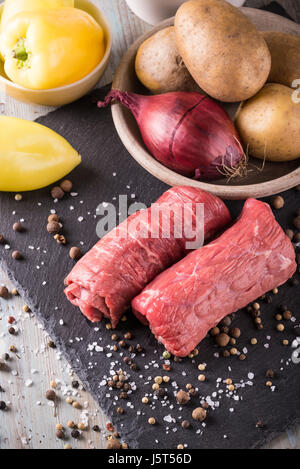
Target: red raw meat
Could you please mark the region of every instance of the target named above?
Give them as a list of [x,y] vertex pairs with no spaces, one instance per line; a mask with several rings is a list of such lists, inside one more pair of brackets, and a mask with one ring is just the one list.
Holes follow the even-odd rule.
[[[101,240],[78,262],[66,279],[68,286],[65,291],[68,298],[74,305],[80,307],[83,314],[93,322],[100,321],[103,315],[108,318],[115,327],[123,313],[130,305],[131,300],[142,291],[145,286],[159,273],[182,258],[186,253],[186,237],[175,238],[174,230],[183,219],[183,207],[187,206],[191,215],[191,225],[196,226],[196,204],[204,204],[204,223],[205,239],[210,239],[218,232],[225,228],[232,221],[229,212],[225,205],[219,198],[199,189],[188,187],[174,187],[163,194],[154,205],[161,207],[170,207],[175,211],[171,222],[170,239],[161,236],[151,238],[151,213],[149,209],[138,212],[130,217]],[[140,220],[140,216],[144,221],[146,216],[149,220],[139,223],[140,232],[130,231],[129,224]],[[161,226],[159,218],[157,225]]]
[[295,252],[291,242],[275,219],[269,205],[250,198],[245,204],[241,216],[237,222],[213,242],[189,254],[182,260],[155,278],[132,303],[133,310],[139,318],[143,316],[147,321],[155,337],[173,354],[182,357],[187,356],[206,335],[210,329],[216,326],[225,316],[242,308],[262,295],[287,281],[296,271]]

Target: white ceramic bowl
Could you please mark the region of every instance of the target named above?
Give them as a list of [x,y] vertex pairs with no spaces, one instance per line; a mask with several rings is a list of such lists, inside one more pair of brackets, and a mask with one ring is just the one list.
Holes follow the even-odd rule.
[[[155,25],[168,18],[174,16],[179,6],[187,0],[126,0],[127,4],[134,14],[144,21],[150,24]],[[226,0],[230,3],[238,7],[242,6],[246,0]]]
[[[104,31],[106,43],[106,51],[104,57],[94,70],[80,80],[71,84],[61,87],[44,90],[31,90],[18,85],[9,80],[4,71],[4,64],[0,60],[0,87],[8,95],[16,99],[27,103],[51,106],[59,106],[67,104],[80,98],[93,89],[100,79],[104,72],[108,63],[111,52],[112,44],[112,35],[110,27],[100,10],[91,0],[75,0],[75,6],[89,13],[102,27]],[[0,7],[0,18],[3,10],[3,3]]]

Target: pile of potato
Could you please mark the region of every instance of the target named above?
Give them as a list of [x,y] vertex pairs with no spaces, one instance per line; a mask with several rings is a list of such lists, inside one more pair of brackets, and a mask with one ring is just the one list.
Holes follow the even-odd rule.
[[242,102],[235,119],[235,123],[245,147],[253,157],[275,161],[289,161],[300,157],[300,99],[295,99],[296,89],[300,84],[300,36],[276,32],[259,32],[251,22],[241,11],[223,0],[189,0],[182,5],[177,12],[174,26],[159,31],[141,45],[136,56],[136,73],[141,82],[154,93],[162,93],[174,91],[201,91],[222,102]]

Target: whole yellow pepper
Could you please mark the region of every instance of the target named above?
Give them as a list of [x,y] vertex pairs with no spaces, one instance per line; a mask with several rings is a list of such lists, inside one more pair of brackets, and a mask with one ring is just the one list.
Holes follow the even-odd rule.
[[50,129],[40,124],[12,117],[0,116],[0,191],[17,192],[35,190],[49,185],[65,176],[77,166],[81,161],[81,157],[65,139]]
[[4,68],[7,75],[12,81],[26,88],[40,90],[54,88],[73,83],[87,75],[96,67],[103,57],[105,52],[105,39],[103,29],[87,12],[74,8],[61,8],[57,9],[42,10],[20,13],[11,18],[1,35],[1,47],[5,62]]
[[36,9],[46,9],[62,7],[74,7],[74,0],[6,0],[4,4],[3,11],[1,19],[1,29],[3,30],[8,22],[15,14],[26,11],[32,11]]

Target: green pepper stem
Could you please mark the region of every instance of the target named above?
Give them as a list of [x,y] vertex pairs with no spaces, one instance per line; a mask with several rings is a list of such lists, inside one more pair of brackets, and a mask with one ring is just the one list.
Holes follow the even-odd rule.
[[24,39],[19,39],[19,40],[14,51],[13,52],[13,57],[18,60],[25,61],[28,59],[28,53],[26,48]]

